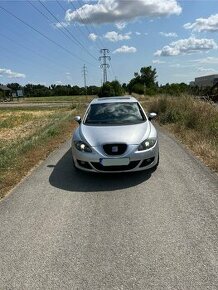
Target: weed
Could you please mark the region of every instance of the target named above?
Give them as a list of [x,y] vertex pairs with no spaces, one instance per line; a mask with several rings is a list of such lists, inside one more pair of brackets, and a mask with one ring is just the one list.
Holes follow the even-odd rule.
[[218,171],[218,114],[217,109],[212,103],[196,100],[188,96],[183,96],[179,98],[165,97],[154,99],[149,106],[149,111],[153,111],[158,113],[158,120],[161,124],[166,125],[171,124],[170,129],[198,155],[208,164],[214,169]]

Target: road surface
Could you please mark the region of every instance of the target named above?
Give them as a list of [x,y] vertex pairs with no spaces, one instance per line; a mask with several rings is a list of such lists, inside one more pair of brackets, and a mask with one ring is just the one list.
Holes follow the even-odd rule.
[[179,144],[164,133],[160,133],[160,164],[156,172],[115,175],[99,175],[76,172],[72,168],[69,142],[53,153],[0,203],[0,289],[28,289],[43,289],[47,290],[80,289],[91,290],[104,289],[108,290],[141,289],[180,289],[195,290],[218,289],[218,212],[217,177],[182,148]]

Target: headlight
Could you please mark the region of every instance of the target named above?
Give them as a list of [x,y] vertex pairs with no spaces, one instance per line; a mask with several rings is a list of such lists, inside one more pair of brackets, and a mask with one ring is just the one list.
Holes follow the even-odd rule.
[[156,138],[149,138],[147,139],[140,144],[138,148],[138,151],[146,150],[149,149],[154,146],[157,140]]
[[89,145],[88,145],[82,141],[74,141],[74,144],[77,150],[84,152],[88,152],[88,153],[92,152],[92,151]]

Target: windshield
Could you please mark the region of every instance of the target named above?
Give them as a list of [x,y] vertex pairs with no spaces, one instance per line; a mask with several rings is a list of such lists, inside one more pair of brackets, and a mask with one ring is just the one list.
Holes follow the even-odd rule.
[[86,118],[85,123],[85,124],[96,125],[104,124],[109,125],[121,125],[119,124],[125,125],[141,123],[147,120],[143,112],[137,102],[133,103],[124,102],[116,103],[118,102],[114,103],[109,103],[93,104],[91,105]]

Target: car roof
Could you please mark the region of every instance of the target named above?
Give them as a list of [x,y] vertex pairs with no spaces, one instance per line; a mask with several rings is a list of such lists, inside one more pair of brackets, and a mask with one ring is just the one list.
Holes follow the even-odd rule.
[[130,96],[126,95],[128,96],[118,96],[110,97],[100,98],[96,98],[91,101],[91,104],[110,103],[123,102],[125,103],[126,102],[130,103],[128,102],[138,102],[134,97]]

